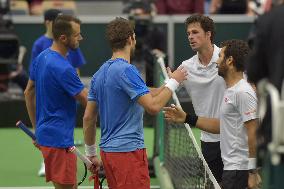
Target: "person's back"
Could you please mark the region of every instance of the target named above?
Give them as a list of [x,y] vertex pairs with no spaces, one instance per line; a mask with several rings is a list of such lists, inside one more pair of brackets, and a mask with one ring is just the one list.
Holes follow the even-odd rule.
[[[148,89],[139,75],[138,70],[124,59],[119,58],[113,60],[111,59],[105,62],[104,64],[94,76],[91,83],[91,87],[95,95],[96,101],[98,104],[99,108],[101,131],[101,140],[100,147],[105,151],[115,151],[119,152],[132,151],[144,148],[143,125],[142,118],[143,120],[143,107],[136,102],[137,98],[149,92]],[[140,83],[141,89],[137,90],[131,85],[134,85],[132,78],[136,83]],[[138,76],[139,80],[128,73],[134,73]]]
[[[284,13],[284,2],[279,1],[279,6],[276,2],[273,7],[270,12],[259,17],[256,23],[256,32],[255,41],[253,45],[253,51],[247,66],[247,70],[248,80],[256,84],[263,79],[268,79],[268,81],[276,87],[279,93],[283,92],[284,72],[284,65],[283,67],[284,59],[284,19],[283,21]],[[271,162],[271,153],[268,147],[272,139],[272,135],[275,131],[275,125],[276,121],[272,121],[273,117],[278,118],[272,111],[273,107],[269,97],[267,100],[267,110],[259,128],[258,129],[258,136],[261,140],[258,141],[258,165],[265,167],[265,172],[269,172],[273,175],[277,175],[279,176],[266,178],[263,185],[267,188],[281,188],[283,184],[284,160],[283,154],[281,155],[279,164],[274,166]]]
[[284,4],[277,7],[273,8],[270,12],[260,17],[257,23],[256,28],[256,38],[255,43],[250,61],[247,70],[248,80],[255,83],[259,82],[262,78],[268,78],[271,83],[275,85],[279,92],[281,92],[283,82],[284,74],[284,65],[283,67],[284,59],[284,20],[282,19],[284,16]]
[[95,135],[96,131],[95,127],[98,115],[100,115],[100,125],[102,129],[101,136],[100,153],[109,188],[124,189],[150,189],[150,182],[147,157],[146,150],[144,145],[143,126],[142,117],[143,119],[143,107],[148,113],[157,114],[170,98],[173,91],[177,88],[179,83],[183,81],[187,75],[184,70],[179,69],[172,73],[172,77],[166,85],[156,90],[156,92],[150,92],[137,69],[129,61],[134,54],[136,42],[133,23],[123,18],[116,18],[107,25],[106,31],[106,35],[113,52],[111,59],[105,62],[101,67],[94,75],[91,84],[88,97],[88,101],[83,120],[83,124],[86,154],[93,163],[95,168],[91,170],[95,174],[95,169],[98,170],[100,163],[96,153]]

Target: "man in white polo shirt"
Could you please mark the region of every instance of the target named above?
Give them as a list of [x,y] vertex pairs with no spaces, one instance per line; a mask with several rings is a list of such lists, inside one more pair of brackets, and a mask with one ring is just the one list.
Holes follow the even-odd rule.
[[207,118],[203,116],[190,115],[183,112],[180,108],[174,107],[165,108],[165,116],[167,120],[177,122],[186,122],[203,130],[214,133],[220,133],[221,152],[224,165],[224,169],[222,179],[222,189],[243,189],[256,187],[260,183],[259,177],[255,169],[256,145],[256,130],[258,122],[256,113],[257,107],[257,99],[256,94],[251,85],[243,78],[244,64],[247,56],[249,52],[249,48],[246,42],[239,40],[229,40],[221,44],[222,48],[217,61],[218,67],[218,75],[222,76],[225,80],[227,89],[225,90],[220,109],[220,121],[217,119]]
[[[219,110],[225,90],[225,83],[223,78],[218,75],[218,71],[216,64],[220,50],[213,42],[215,31],[214,23],[212,19],[206,16],[198,14],[194,14],[186,19],[185,23],[189,42],[192,50],[198,53],[191,58],[182,62],[182,66],[187,70],[188,74],[187,79],[183,83],[187,91],[191,97],[193,106],[196,113],[199,116],[211,118],[219,118]],[[223,166],[220,149],[220,138],[219,134],[213,134],[205,131],[201,131],[201,147],[203,155],[207,163],[218,183],[220,183],[222,179]]]

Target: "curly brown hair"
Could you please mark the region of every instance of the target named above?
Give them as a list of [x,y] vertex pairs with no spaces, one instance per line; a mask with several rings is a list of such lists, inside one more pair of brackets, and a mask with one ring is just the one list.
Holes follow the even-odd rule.
[[122,49],[126,46],[127,40],[128,38],[134,34],[134,26],[130,21],[126,19],[121,17],[117,17],[107,25],[106,32],[106,37],[111,47],[112,51],[116,51]]
[[224,54],[225,58],[229,58],[231,56],[233,59],[233,63],[236,68],[237,71],[243,71],[245,70],[245,66],[250,50],[250,49],[246,41],[235,39],[231,39],[233,40],[228,40],[221,43],[220,47],[225,47]]
[[195,23],[200,23],[201,28],[206,32],[210,31],[211,33],[211,38],[210,38],[212,43],[213,43],[215,35],[215,26],[213,21],[210,17],[200,14],[193,14],[185,20],[185,24],[186,28],[187,29],[190,24]]

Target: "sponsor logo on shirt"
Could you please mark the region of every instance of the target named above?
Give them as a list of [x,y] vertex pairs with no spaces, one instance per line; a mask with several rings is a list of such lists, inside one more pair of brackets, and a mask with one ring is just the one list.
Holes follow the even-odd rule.
[[229,98],[225,97],[224,98],[225,103],[227,103],[231,100]]
[[243,113],[246,115],[250,115],[256,112],[256,109]]

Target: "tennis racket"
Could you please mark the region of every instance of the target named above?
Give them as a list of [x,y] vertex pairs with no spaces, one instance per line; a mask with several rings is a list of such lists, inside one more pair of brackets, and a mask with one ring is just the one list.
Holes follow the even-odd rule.
[[[92,165],[92,163],[87,157],[80,153],[80,151],[74,146],[70,148],[69,147],[69,151],[75,154],[76,154],[77,157],[83,161],[84,165],[84,174],[82,178],[78,183],[78,185],[81,185],[83,183],[87,176],[87,168]],[[25,124],[20,121],[19,120],[16,124],[16,126],[17,126],[25,133],[31,138],[32,138],[35,142],[36,138],[33,132],[29,130],[29,129]]]

